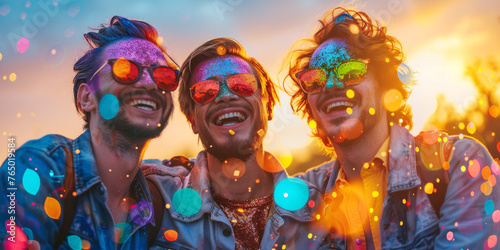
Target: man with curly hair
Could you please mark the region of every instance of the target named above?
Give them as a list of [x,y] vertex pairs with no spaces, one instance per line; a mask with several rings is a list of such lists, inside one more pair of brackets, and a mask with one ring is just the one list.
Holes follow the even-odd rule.
[[387,29],[371,19],[366,13],[337,7],[321,20],[321,26],[312,38],[299,41],[288,55],[288,75],[294,82],[289,92],[292,96],[291,107],[307,119],[313,130],[313,134],[321,139],[327,151],[336,156],[334,160],[308,172],[305,178],[321,187],[328,205],[324,210],[324,221],[329,227],[333,246],[350,249],[441,249],[450,247],[467,249],[500,248],[496,242],[500,231],[499,217],[500,199],[500,186],[496,184],[500,169],[483,145],[474,139],[461,136],[449,136],[443,132],[423,132],[415,138],[408,131],[412,126],[412,116],[410,107],[407,103],[411,88],[411,76],[398,76],[398,69],[403,67],[404,55],[399,41],[386,33]]
[[[158,41],[158,33],[154,27],[145,22],[114,16],[108,26],[103,25],[95,32],[90,32],[84,35],[91,48],[74,64],[75,75],[73,89],[75,105],[85,122],[85,132],[73,140],[60,135],[47,135],[39,139],[30,141],[15,151],[15,161],[6,160],[0,169],[0,182],[3,187],[13,187],[9,190],[3,189],[0,204],[2,211],[0,221],[4,226],[0,232],[0,249],[146,249],[148,245],[147,235],[148,225],[153,219],[151,196],[144,176],[140,169],[141,160],[151,139],[158,137],[167,124],[173,108],[172,93],[177,87],[180,74],[179,68]],[[13,183],[6,185],[7,179]]]

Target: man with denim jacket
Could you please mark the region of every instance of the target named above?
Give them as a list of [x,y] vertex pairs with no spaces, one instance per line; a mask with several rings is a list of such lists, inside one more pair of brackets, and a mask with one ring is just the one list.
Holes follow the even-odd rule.
[[304,178],[322,188],[327,205],[324,209],[323,219],[330,228],[331,247],[354,249],[500,249],[498,238],[500,234],[500,188],[496,181],[500,173],[499,167],[482,144],[473,139],[436,132],[423,132],[419,137],[413,137],[408,130],[412,125],[411,109],[406,102],[410,92],[411,75],[398,72],[398,68],[404,68],[401,45],[395,38],[386,34],[386,28],[380,26],[365,13],[337,7],[323,18],[320,28],[311,39],[300,42],[290,54],[289,74],[296,88],[292,95],[292,108],[304,115],[313,126],[313,134],[321,139],[326,149],[335,154],[336,159],[308,172]]
[[193,131],[198,134],[205,150],[199,153],[192,170],[182,183],[173,181],[170,175],[162,175],[161,167],[147,166],[144,171],[147,178],[151,178],[160,188],[165,200],[167,210],[163,218],[162,231],[155,243],[156,248],[183,249],[315,249],[323,245],[323,238],[328,234],[328,230],[319,224],[320,215],[316,211],[321,205],[322,198],[319,189],[295,178],[290,178],[278,160],[263,149],[262,141],[267,131],[267,121],[272,119],[273,108],[278,99],[274,85],[263,68],[255,59],[248,56],[242,46],[235,40],[228,38],[216,38],[205,43],[194,50],[182,66],[183,74],[180,85],[179,101],[183,112],[192,126]]
[[144,153],[150,140],[160,135],[167,123],[173,107],[171,92],[177,88],[179,75],[178,66],[167,56],[164,48],[157,42],[158,34],[154,27],[144,22],[113,16],[108,27],[103,25],[97,32],[91,32],[84,35],[91,47],[75,64],[74,93],[76,108],[84,117],[86,131],[74,140],[58,135],[48,135],[28,142],[15,151],[15,174],[8,171],[10,160],[6,161],[0,169],[0,182],[4,188],[0,204],[2,208],[1,221],[6,226],[0,230],[0,249],[55,249],[147,249],[147,226],[153,217],[150,193],[144,176],[139,167]]

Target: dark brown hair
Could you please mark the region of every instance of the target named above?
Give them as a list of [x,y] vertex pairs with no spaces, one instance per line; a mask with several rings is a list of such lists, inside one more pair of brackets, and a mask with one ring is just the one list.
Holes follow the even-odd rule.
[[[372,68],[377,82],[382,89],[386,91],[392,89],[398,90],[403,95],[403,102],[400,108],[389,115],[389,121],[411,128],[413,124],[411,108],[406,102],[411,92],[411,86],[402,82],[399,78],[397,70],[399,66],[404,60],[404,56],[400,42],[395,38],[386,34],[387,28],[379,25],[379,23],[371,19],[366,13],[354,10],[337,7],[325,15],[320,21],[320,27],[315,33],[312,38],[300,40],[293,45],[288,54],[284,63],[284,67],[288,66],[288,70],[286,79],[290,77],[293,83],[291,87],[287,87],[283,81],[285,91],[292,96],[290,104],[294,112],[298,113],[302,118],[306,118],[309,122],[311,119],[311,108],[307,99],[307,94],[300,87],[295,74],[303,70],[309,66],[309,62],[314,52],[321,44],[330,39],[335,38],[342,39],[346,41],[352,54],[359,58],[370,60],[370,68]],[[313,131],[313,136],[319,137],[322,141],[327,151],[332,152],[332,144],[328,137],[320,131]]]

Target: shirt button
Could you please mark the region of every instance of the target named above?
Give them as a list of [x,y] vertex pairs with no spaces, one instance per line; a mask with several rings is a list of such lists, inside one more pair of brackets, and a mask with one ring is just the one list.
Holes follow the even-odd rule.
[[357,245],[361,245],[362,241],[360,239],[356,239],[356,241],[355,241]]
[[231,230],[229,229],[224,229],[223,231],[223,235],[226,236],[230,236],[231,234]]

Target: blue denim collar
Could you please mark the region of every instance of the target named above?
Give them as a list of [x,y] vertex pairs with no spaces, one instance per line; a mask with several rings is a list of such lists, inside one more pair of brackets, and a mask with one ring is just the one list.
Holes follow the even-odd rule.
[[[191,188],[199,194],[201,198],[201,207],[199,212],[190,216],[185,216],[174,210],[171,215],[178,220],[189,223],[200,219],[206,213],[211,213],[214,211],[218,211],[223,212],[218,207],[214,201],[211,194],[211,189],[206,160],[206,151],[202,151],[198,155],[196,162],[203,162],[206,164],[199,164],[200,166],[196,168],[187,176],[183,188]],[[309,211],[310,208],[306,205],[300,209],[295,211],[291,211],[281,208],[274,201],[272,206],[278,215],[291,217],[299,221],[312,221],[313,219],[311,216],[312,211]],[[274,188],[282,180],[289,177],[283,166],[278,166],[284,170],[272,174],[273,176]],[[211,216],[212,220],[220,221],[222,217],[218,217],[213,214]],[[266,156],[264,157],[271,157],[275,158],[271,153],[265,152]],[[307,183],[311,193],[311,189],[316,190]],[[277,159],[275,162],[280,163]]]

